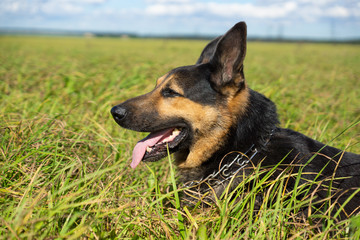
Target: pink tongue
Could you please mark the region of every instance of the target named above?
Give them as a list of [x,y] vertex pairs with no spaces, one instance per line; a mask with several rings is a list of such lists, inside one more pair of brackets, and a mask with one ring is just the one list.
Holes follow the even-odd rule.
[[141,161],[145,154],[147,147],[150,147],[170,136],[173,130],[173,128],[169,129],[167,129],[159,132],[151,133],[146,137],[138,142],[135,146],[133,150],[132,159],[132,161],[130,165],[132,168],[136,168],[136,167]]

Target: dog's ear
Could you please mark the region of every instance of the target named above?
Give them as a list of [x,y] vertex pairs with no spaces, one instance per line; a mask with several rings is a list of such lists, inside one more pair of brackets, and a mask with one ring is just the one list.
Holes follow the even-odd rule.
[[197,64],[208,63],[212,58],[214,54],[217,44],[219,40],[223,36],[219,36],[211,41],[203,50],[199,58],[196,63]]
[[246,42],[247,30],[245,22],[239,22],[233,27],[224,35],[219,39],[210,63],[213,69],[212,73],[211,80],[215,89],[221,91],[224,87],[229,86],[235,88],[241,89],[244,85],[245,78],[243,72],[243,62],[245,57],[246,51]]

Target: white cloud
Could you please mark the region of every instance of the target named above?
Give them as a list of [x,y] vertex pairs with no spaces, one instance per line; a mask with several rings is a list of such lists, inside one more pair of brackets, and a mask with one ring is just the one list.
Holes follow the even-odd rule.
[[99,4],[104,3],[108,0],[75,0],[77,1],[71,0],[49,0],[45,2],[57,4],[69,3],[74,5],[91,4]]
[[79,0],[75,1],[69,0],[50,0],[46,1],[40,0],[31,0],[33,1],[25,0],[1,0],[0,5],[0,12],[7,13],[17,13],[25,15],[31,14],[38,14],[61,15],[74,14],[78,14],[84,11],[85,6],[90,5],[96,4],[100,4],[105,2],[108,0]]
[[226,4],[210,3],[208,7],[213,14],[225,17],[230,16],[252,17],[257,18],[280,18],[286,16],[295,10],[297,6],[296,3],[290,2],[281,5],[259,6],[251,4]]
[[[273,20],[280,19],[284,20],[285,18],[309,21],[315,21],[323,17],[339,18],[343,19],[360,16],[359,4],[357,1],[349,0],[293,0],[289,1],[281,0],[256,0],[252,3],[241,3],[212,0],[213,1],[167,0],[145,0],[146,5],[142,8],[138,5],[137,11],[152,16],[167,16],[182,17],[184,16],[201,18],[207,16],[220,17],[229,19],[234,17],[256,19],[266,19]],[[31,0],[0,0],[0,13],[18,13],[24,16],[31,14],[44,14],[60,16],[61,15],[72,15],[81,13],[86,11],[88,6],[96,5],[103,6],[108,0],[79,0],[75,1],[71,0]],[[129,14],[133,13],[128,8]],[[99,11],[105,11],[102,7]],[[93,12],[98,9],[92,9]]]
[[92,4],[100,4],[105,2],[108,0],[77,0],[77,2],[82,2]]
[[175,16],[185,14],[190,15],[188,14],[193,14],[197,12],[199,4],[183,4],[179,5],[171,4],[153,4],[146,8],[144,11],[150,15],[162,16],[171,15]]
[[331,17],[336,17],[345,18],[350,16],[350,14],[349,10],[341,6],[335,6],[330,8],[325,11],[325,14]]
[[332,3],[336,0],[315,0],[317,1],[311,0],[296,0],[300,3],[303,3],[315,5],[327,5]]
[[0,12],[6,12],[11,13],[18,12],[21,8],[22,7],[21,4],[22,1],[17,1],[5,0],[0,2]]
[[235,3],[213,2],[189,2],[186,0],[147,0],[150,4],[146,7],[145,12],[150,15],[155,16],[198,16],[207,15],[217,16],[225,18],[230,18],[237,17],[241,18],[266,19],[292,19],[303,20],[312,22],[324,17],[343,18],[358,17],[360,10],[353,6],[354,5],[353,1],[347,0],[343,0],[344,2],[333,0],[319,0],[315,1],[311,0],[295,0],[291,1],[277,0],[268,0],[258,1],[255,3]]
[[82,6],[70,3],[71,2],[64,1],[59,4],[59,2],[55,1],[49,1],[40,7],[40,11],[43,13],[50,15],[54,15],[73,14],[78,14],[82,12],[84,10]]
[[161,16],[165,16],[174,15],[172,16],[186,15],[201,14],[206,13],[211,14],[216,16],[227,17],[232,17],[236,16],[243,17],[268,18],[278,18],[286,16],[296,9],[297,4],[293,2],[289,2],[281,5],[279,4],[267,6],[258,6],[251,4],[229,3],[222,3],[210,2],[208,3],[200,3],[178,4],[155,4],[151,5],[146,8],[146,13],[152,15]]
[[19,2],[11,2],[8,4],[3,4],[5,5],[1,7],[4,7],[3,10],[11,12],[15,12],[19,11],[20,7],[21,7]]
[[191,1],[189,0],[146,0],[147,3],[154,4],[159,4],[174,3],[188,3]]

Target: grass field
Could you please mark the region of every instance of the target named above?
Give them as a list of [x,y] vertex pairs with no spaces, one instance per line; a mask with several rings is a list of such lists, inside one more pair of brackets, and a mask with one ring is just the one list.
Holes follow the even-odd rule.
[[[253,201],[256,192],[238,196],[236,202],[229,197],[220,200],[211,208],[179,208],[178,190],[175,184],[173,166],[168,158],[156,163],[142,164],[135,170],[129,168],[132,146],[145,135],[120,128],[115,123],[109,113],[112,106],[126,99],[146,92],[152,89],[157,78],[176,66],[194,64],[206,42],[185,40],[99,39],[48,37],[11,37],[1,36],[0,43],[0,239],[166,239],[298,239],[357,238],[360,234],[360,217],[337,223],[327,216],[328,221],[319,229],[312,226],[309,220],[297,225],[294,221],[296,209],[309,203],[292,199],[290,204],[282,194],[283,180],[273,183],[259,181],[258,184],[272,185],[269,197],[276,199],[256,214],[252,213]],[[301,132],[315,139],[360,154],[360,84],[360,45],[280,43],[262,43],[250,42],[244,67],[249,86],[277,102],[282,127],[288,127]]]

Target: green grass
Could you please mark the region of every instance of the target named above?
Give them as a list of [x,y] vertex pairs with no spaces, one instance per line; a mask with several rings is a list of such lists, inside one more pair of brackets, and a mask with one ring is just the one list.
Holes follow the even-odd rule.
[[[285,194],[284,189],[289,172],[284,172],[277,181],[260,177],[256,172],[247,180],[256,179],[256,183],[250,191],[245,188],[245,183],[238,186],[240,191],[228,193],[211,208],[180,208],[179,203],[180,186],[176,186],[174,172],[171,162],[165,159],[156,163],[142,164],[133,171],[129,166],[133,145],[145,135],[122,129],[115,124],[109,113],[112,106],[126,99],[146,92],[152,89],[157,78],[176,66],[193,64],[205,45],[205,41],[120,39],[99,39],[44,37],[8,37],[2,36],[0,43],[0,239],[86,239],[162,239],[169,238],[182,239],[301,239],[348,238],[352,234],[359,236],[359,217],[337,223],[329,219],[323,227],[311,225],[308,220],[297,225],[297,211],[314,200],[310,198],[299,201],[295,196],[300,192],[306,191],[307,186],[303,185]],[[246,78],[251,87],[269,97],[277,104],[282,126],[291,128],[318,140],[360,154],[359,137],[360,123],[342,133],[348,127],[360,120],[360,110],[359,103],[360,49],[358,45],[327,44],[307,44],[249,43],[245,65]],[[263,194],[265,202],[259,211],[253,211],[256,194]],[[332,230],[337,234],[329,235]]]

